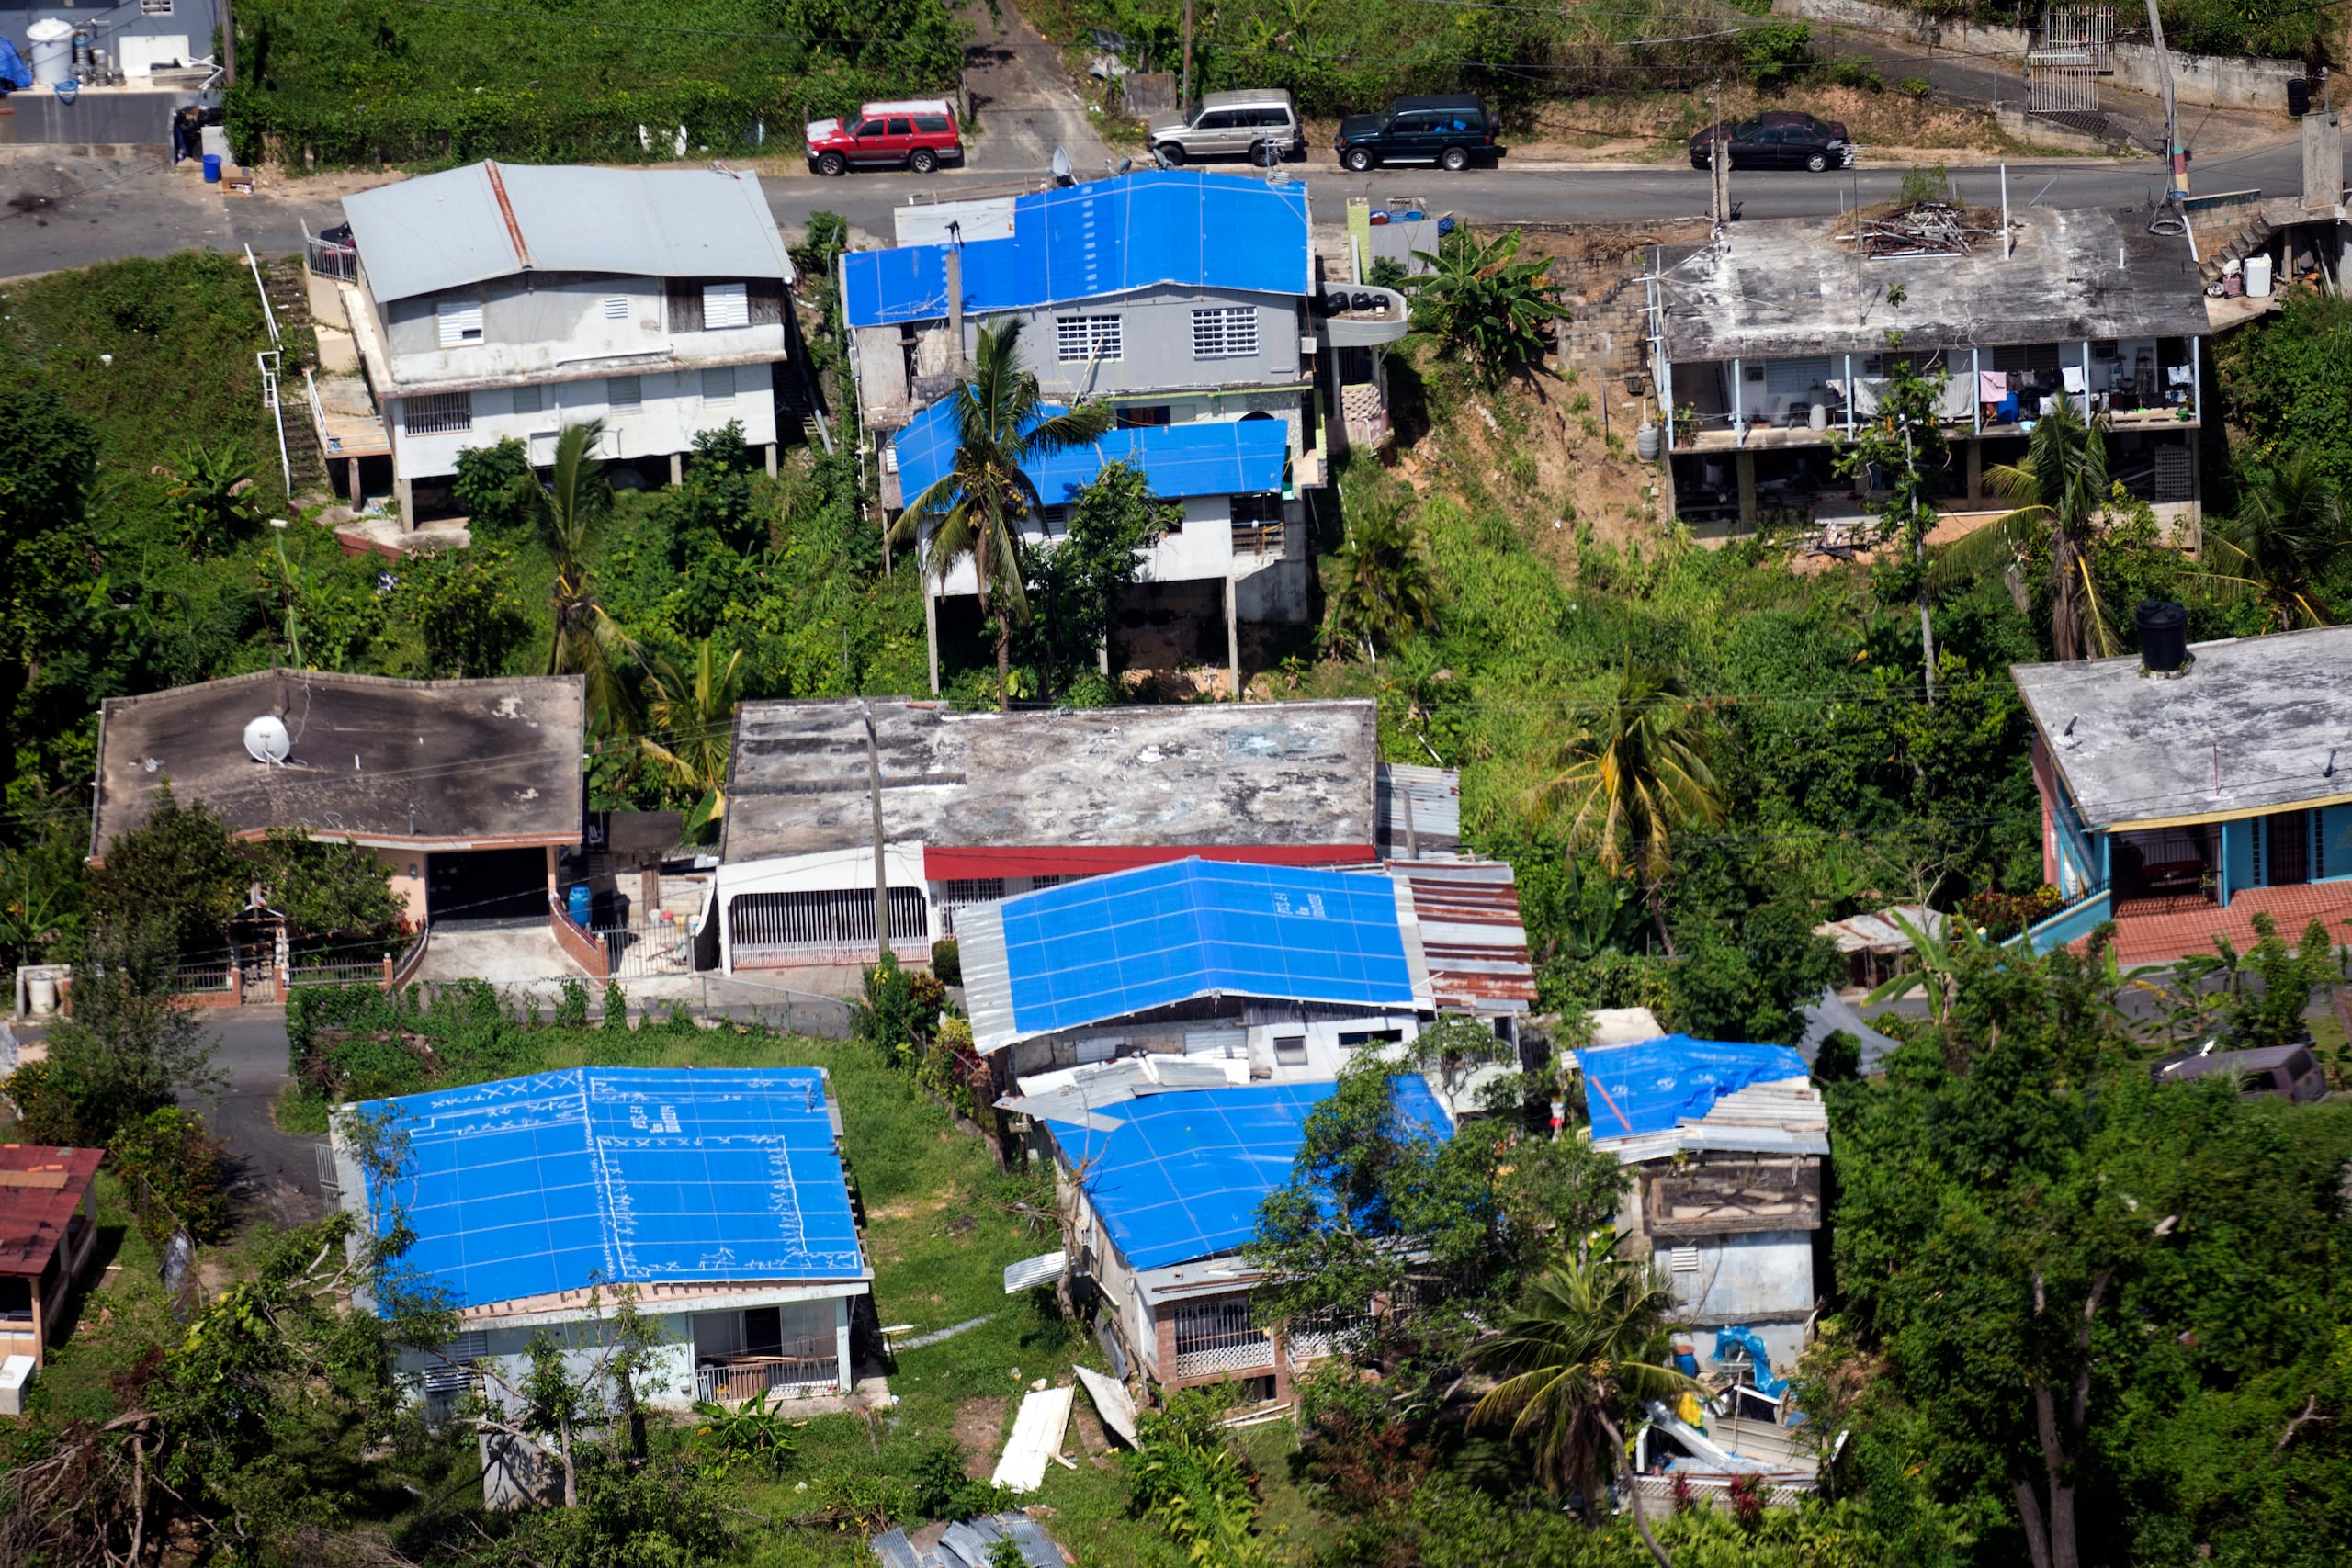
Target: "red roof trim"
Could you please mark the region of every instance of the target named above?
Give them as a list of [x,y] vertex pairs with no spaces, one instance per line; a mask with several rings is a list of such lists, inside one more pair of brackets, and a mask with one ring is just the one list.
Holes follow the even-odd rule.
[[966,848],[931,847],[925,850],[925,877],[931,881],[1027,876],[1070,876],[1116,872],[1192,857],[1232,863],[1319,867],[1363,865],[1378,858],[1371,844],[1269,846],[1055,846]]

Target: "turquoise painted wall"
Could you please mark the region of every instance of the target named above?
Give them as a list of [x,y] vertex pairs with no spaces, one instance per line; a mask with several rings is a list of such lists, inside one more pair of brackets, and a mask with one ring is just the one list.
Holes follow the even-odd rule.
[[2252,818],[2226,821],[2220,825],[2222,839],[2222,866],[2227,893],[2232,896],[2241,890],[2260,885],[2256,853],[2258,825]]
[[2327,878],[2352,876],[2352,804],[2324,807],[2319,813],[2319,851],[2317,874]]

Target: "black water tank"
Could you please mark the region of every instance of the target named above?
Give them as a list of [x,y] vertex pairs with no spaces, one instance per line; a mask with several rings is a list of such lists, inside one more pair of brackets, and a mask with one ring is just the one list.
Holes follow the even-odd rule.
[[2134,613],[2143,668],[2153,672],[2170,673],[2179,671],[2188,661],[2186,609],[2177,602],[2143,601]]
[[2286,84],[2288,113],[2292,117],[2301,118],[2310,111],[2311,85],[2308,78],[2290,78]]

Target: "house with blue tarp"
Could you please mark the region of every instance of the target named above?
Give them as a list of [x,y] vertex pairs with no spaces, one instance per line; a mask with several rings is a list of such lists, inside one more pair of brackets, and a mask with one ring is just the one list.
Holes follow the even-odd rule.
[[778,1067],[708,1070],[581,1067],[368,1102],[362,1112],[387,1114],[407,1143],[402,1168],[389,1179],[364,1175],[339,1122],[334,1143],[344,1204],[377,1235],[404,1222],[416,1237],[403,1258],[420,1287],[439,1292],[457,1314],[459,1337],[435,1353],[403,1351],[401,1370],[415,1378],[431,1408],[483,1386],[485,1371],[514,1386],[526,1368],[529,1341],[545,1330],[590,1355],[624,1285],[660,1330],[653,1370],[639,1390],[655,1404],[684,1410],[698,1399],[735,1404],[773,1389],[780,1396],[832,1396],[852,1389],[851,1318],[873,1280],[852,1207],[840,1147],[839,1111],[822,1069]]
[[1631,1177],[1616,1224],[1624,1252],[1655,1259],[1673,1293],[1679,1320],[1695,1328],[1750,1330],[1773,1368],[1785,1371],[1804,1348],[1804,1326],[1815,1308],[1815,1257],[1822,1224],[1822,1163],[1829,1152],[1826,1111],[1801,1055],[1786,1045],[1700,1040],[1679,1033],[1575,1053],[1593,1146],[1616,1157]]
[[[1178,520],[1144,552],[1143,582],[1127,623],[1145,662],[1225,665],[1229,685],[1239,684],[1239,622],[1302,623],[1308,617],[1308,491],[1323,484],[1330,448],[1325,413],[1330,312],[1321,310],[1306,185],[1183,170],[1150,170],[1019,196],[911,209],[901,231],[922,241],[842,256],[840,283],[864,419],[882,455],[882,501],[893,512],[912,503],[949,470],[956,443],[955,399],[982,329],[1019,329],[1022,361],[1051,404],[1104,401],[1115,412],[1112,434],[1031,468],[1044,510],[1021,525],[1030,546],[1047,548],[1065,531],[1070,502],[1112,461],[1137,467]],[[931,588],[930,620],[935,694],[939,615],[978,622],[977,581],[967,559]],[[1367,355],[1379,331],[1406,328],[1402,299],[1374,289],[1346,324],[1351,352]]]
[[[1257,1272],[1239,1254],[1257,1235],[1259,1207],[1288,1182],[1309,1115],[1335,1091],[1332,1082],[1263,1082],[1216,1089],[1165,1087],[1138,1080],[1102,1087],[1086,1109],[1049,1110],[1043,1114],[1080,1251],[1064,1264],[1089,1279],[1103,1306],[1102,1337],[1121,1377],[1136,1370],[1167,1389],[1237,1378],[1262,1398],[1288,1398],[1295,1370],[1328,1353],[1337,1324],[1318,1333],[1279,1334],[1258,1324],[1249,1297]],[[1398,1129],[1408,1135],[1449,1139],[1453,1125],[1422,1076],[1404,1073],[1392,1080]]]

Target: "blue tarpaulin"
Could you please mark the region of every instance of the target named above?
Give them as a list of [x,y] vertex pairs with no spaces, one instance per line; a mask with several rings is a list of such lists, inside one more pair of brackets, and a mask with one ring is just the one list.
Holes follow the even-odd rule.
[[[1288,452],[1288,426],[1283,421],[1270,418],[1200,422],[1113,431],[1091,442],[1036,458],[1024,469],[1046,504],[1067,504],[1112,461],[1125,461],[1143,470],[1154,495],[1168,501],[1192,496],[1272,493],[1282,490]],[[917,415],[895,438],[902,497],[910,502],[952,469],[957,443],[956,399],[951,395]],[[1057,406],[1040,410],[1040,420],[1066,412]]]
[[[1013,237],[969,242],[961,246],[964,310],[973,314],[1027,309],[1164,285],[1301,295],[1311,291],[1307,191],[1303,182],[1270,185],[1263,179],[1187,171],[1148,171],[1021,197],[1015,201]],[[842,259],[845,314],[853,328],[947,318],[946,245],[919,245],[848,253]]]
[[1583,1050],[1575,1054],[1586,1078],[1587,1108],[1596,1139],[1670,1130],[1685,1119],[1703,1118],[1722,1097],[1752,1085],[1808,1077],[1808,1068],[1797,1052],[1787,1046],[1696,1040],[1687,1034],[1674,1034],[1632,1044]]
[[33,85],[32,74],[13,43],[6,39],[0,39],[0,92],[27,88]]
[[1005,900],[1001,912],[1015,1027],[1025,1034],[1079,1026],[1204,996],[1222,995],[1342,1004],[1413,1006],[1414,995],[1392,882],[1387,876],[1189,859],[1069,884]]
[[864,1268],[820,1074],[813,1069],[662,1070],[590,1067],[547,1073],[371,1103],[369,1111],[392,1110],[411,1146],[407,1170],[369,1197],[379,1230],[397,1203],[418,1237],[405,1259],[462,1305],[480,1305],[613,1282],[858,1279]]
[[[1258,1207],[1268,1195],[1288,1183],[1308,1114],[1336,1090],[1325,1082],[1159,1094],[1104,1107],[1097,1113],[1123,1122],[1118,1132],[1103,1134],[1057,1126],[1056,1135],[1071,1164],[1091,1161],[1086,1189],[1091,1203],[1131,1269],[1148,1269],[1236,1251],[1256,1236]],[[1440,1138],[1451,1136],[1451,1125],[1421,1077],[1407,1074],[1393,1079],[1398,1118]]]

